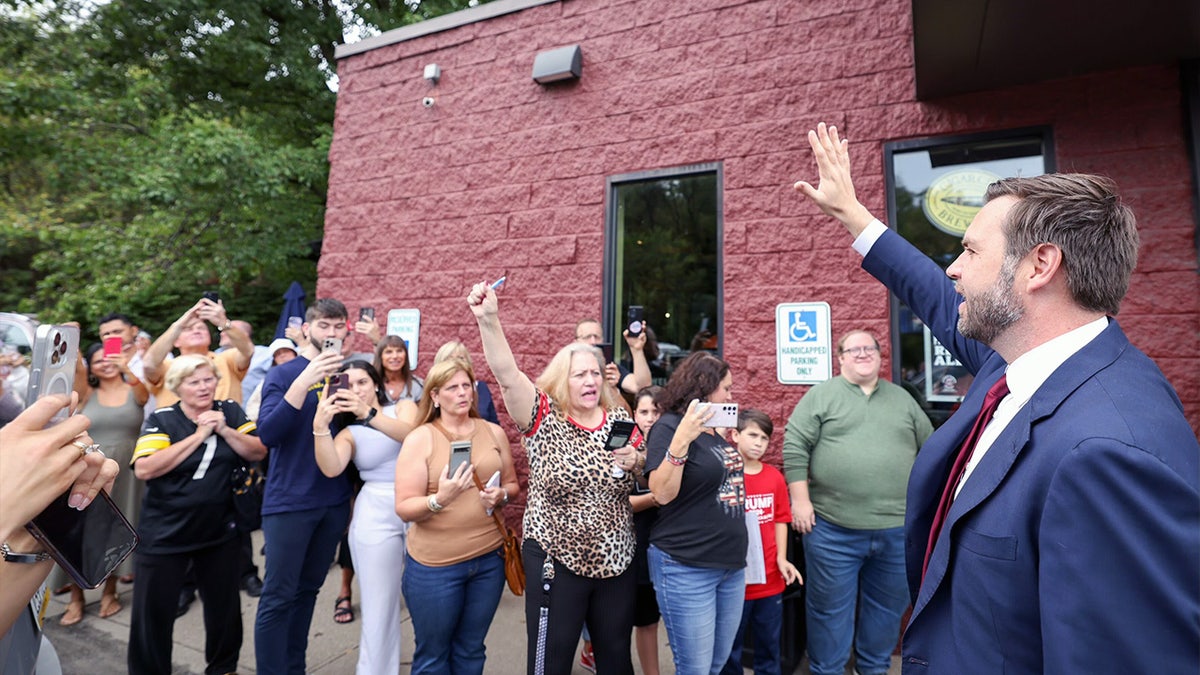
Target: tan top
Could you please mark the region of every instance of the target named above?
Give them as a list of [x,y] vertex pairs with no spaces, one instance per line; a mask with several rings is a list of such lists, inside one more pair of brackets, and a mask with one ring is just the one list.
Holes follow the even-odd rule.
[[[244,369],[239,369],[236,364],[239,354],[236,349],[228,349],[218,353],[210,351],[206,356],[212,359],[220,376],[214,396],[214,400],[232,400],[240,404],[243,399],[241,383],[248,370],[248,366]],[[170,361],[164,361],[162,371],[164,379],[157,382],[146,382],[147,387],[154,399],[158,408],[170,407],[180,400],[176,394],[165,387],[165,375],[170,366]]]
[[[472,487],[461,493],[441,511],[422,521],[410,524],[407,536],[407,549],[412,558],[424,565],[436,567],[460,563],[501,547],[503,541],[494,519],[487,514],[478,496],[478,488]],[[472,441],[471,460],[480,483],[484,484],[497,471],[501,470],[500,448],[487,422],[481,419],[475,419],[473,433],[468,437],[456,437],[452,440],[468,440]],[[426,465],[429,477],[427,494],[437,493],[440,474],[449,461],[451,437],[438,423],[429,423],[433,447]]]

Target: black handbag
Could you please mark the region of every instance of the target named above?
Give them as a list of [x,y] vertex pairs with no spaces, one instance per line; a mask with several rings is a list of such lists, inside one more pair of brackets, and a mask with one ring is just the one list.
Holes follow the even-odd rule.
[[231,484],[236,523],[239,530],[246,532],[260,529],[262,524],[261,511],[265,486],[265,476],[260,462],[239,462],[232,471]]

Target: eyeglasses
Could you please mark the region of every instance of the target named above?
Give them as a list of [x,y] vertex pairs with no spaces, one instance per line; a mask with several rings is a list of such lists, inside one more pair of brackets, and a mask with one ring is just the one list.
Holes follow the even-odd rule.
[[848,354],[855,357],[862,356],[870,356],[879,350],[879,348],[874,346],[863,346],[861,347],[848,348],[840,350],[842,354]]

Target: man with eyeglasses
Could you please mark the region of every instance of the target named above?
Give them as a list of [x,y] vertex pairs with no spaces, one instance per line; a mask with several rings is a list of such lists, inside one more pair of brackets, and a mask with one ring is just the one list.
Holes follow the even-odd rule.
[[804,535],[808,647],[811,672],[815,675],[842,674],[853,643],[857,671],[863,675],[886,674],[898,638],[901,617],[909,602],[905,569],[904,517],[906,484],[919,447],[932,432],[932,424],[915,399],[901,387],[879,377],[882,360],[877,339],[865,330],[851,330],[838,341],[840,375],[811,388],[801,399],[786,424],[783,454],[791,500],[793,526]]

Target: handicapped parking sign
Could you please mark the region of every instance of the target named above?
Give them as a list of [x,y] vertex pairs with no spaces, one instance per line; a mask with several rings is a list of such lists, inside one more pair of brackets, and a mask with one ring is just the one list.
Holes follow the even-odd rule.
[[829,379],[832,375],[831,307],[825,302],[808,302],[804,303],[783,303],[776,307],[776,330],[777,376],[781,384],[815,384]]

